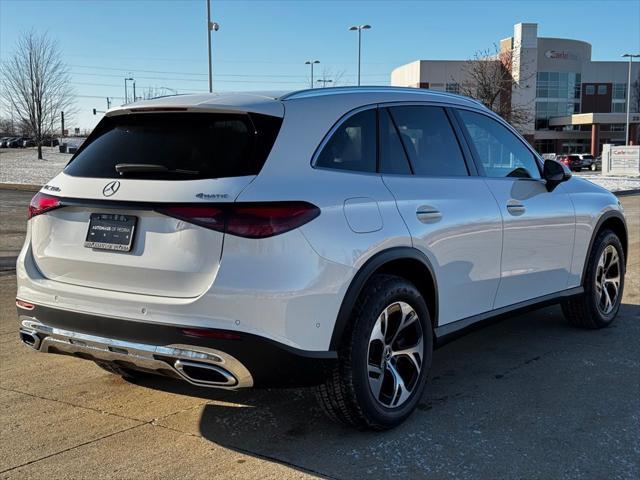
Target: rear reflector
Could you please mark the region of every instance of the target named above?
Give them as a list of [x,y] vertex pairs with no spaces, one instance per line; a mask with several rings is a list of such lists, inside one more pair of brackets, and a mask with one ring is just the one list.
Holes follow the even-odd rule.
[[237,340],[241,339],[241,335],[231,332],[221,330],[201,329],[183,329],[182,331],[184,335],[191,337],[204,338],[212,338],[228,340]]
[[307,202],[269,202],[258,204],[248,203],[228,204],[212,206],[202,205],[183,206],[179,205],[156,209],[160,213],[224,233],[247,238],[265,238],[281,234],[299,227],[309,222],[320,214],[319,208]]
[[16,305],[17,307],[25,310],[30,310],[28,311],[34,310],[35,306],[33,304],[17,299],[16,300]]
[[61,206],[59,198],[46,194],[38,192],[32,199],[29,206],[28,215],[28,220],[36,216]]

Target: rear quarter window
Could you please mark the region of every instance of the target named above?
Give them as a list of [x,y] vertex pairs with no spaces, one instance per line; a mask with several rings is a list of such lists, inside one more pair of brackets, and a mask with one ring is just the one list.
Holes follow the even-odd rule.
[[[251,114],[180,113],[146,113],[123,115],[104,118],[64,170],[66,174],[79,177],[116,178],[120,177],[161,180],[181,180],[232,177],[258,174],[266,161],[280,129],[282,119],[265,115]],[[117,165],[134,165],[121,175],[116,169]]]

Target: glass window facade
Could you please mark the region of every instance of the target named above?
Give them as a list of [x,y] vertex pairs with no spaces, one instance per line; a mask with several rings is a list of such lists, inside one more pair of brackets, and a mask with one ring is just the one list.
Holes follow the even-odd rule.
[[447,83],[446,86],[446,92],[450,93],[459,94],[460,92],[460,87],[459,83]]
[[625,100],[626,98],[626,84],[622,83],[614,83],[613,85],[612,94],[612,98],[615,100]]
[[626,91],[627,85],[624,83],[614,83],[612,87],[612,106],[611,111],[615,113],[622,113],[626,112]]
[[548,129],[548,121],[549,117],[570,115],[576,113],[580,113],[580,102],[581,74],[569,72],[538,72],[537,77],[536,106],[536,130]]

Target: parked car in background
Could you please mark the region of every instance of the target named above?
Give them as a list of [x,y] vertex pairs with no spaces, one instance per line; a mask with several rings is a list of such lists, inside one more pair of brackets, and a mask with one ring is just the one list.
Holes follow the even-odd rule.
[[556,160],[563,164],[573,171],[581,171],[583,163],[579,155],[575,154],[568,155],[562,155],[557,157]]
[[14,138],[8,142],[8,147],[11,148],[23,148],[23,143],[25,139],[25,137],[16,137]]
[[6,148],[7,146],[7,142],[13,137],[3,137],[1,138],[0,139],[0,148]]
[[435,345],[489,318],[558,302],[571,325],[592,329],[607,327],[615,320],[622,297],[628,243],[624,216],[617,198],[605,189],[576,176],[555,160],[542,161],[526,140],[502,118],[472,99],[424,89],[383,87],[341,87],[272,94],[261,93],[181,95],[140,102],[110,110],[60,174],[48,182],[30,202],[26,240],[17,261],[17,304],[22,342],[35,350],[89,359],[111,373],[133,379],[153,372],[205,387],[223,388],[316,386],[318,401],[329,417],[361,428],[388,429],[404,421],[423,398]]
[[602,169],[602,156],[600,155],[594,159],[594,161],[591,166],[591,170],[594,171],[601,171]]
[[24,148],[35,147],[36,145],[35,139],[27,138],[23,140],[22,147]]
[[16,137],[5,137],[2,142],[1,144],[2,148],[9,148],[9,147],[11,143],[12,142],[18,138]]
[[595,160],[594,156],[590,154],[578,154],[578,155],[582,161],[582,165],[581,168],[585,169],[594,170],[591,168]]

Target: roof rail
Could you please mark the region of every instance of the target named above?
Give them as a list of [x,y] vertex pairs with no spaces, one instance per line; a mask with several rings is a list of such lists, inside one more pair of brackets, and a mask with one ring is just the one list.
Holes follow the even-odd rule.
[[343,87],[335,87],[307,89],[290,92],[278,98],[283,101],[295,99],[316,97],[342,94],[365,93],[406,93],[416,95],[422,95],[449,98],[457,98],[472,102],[482,106],[485,106],[480,102],[472,98],[461,95],[427,89],[408,87],[380,86],[347,86]]

